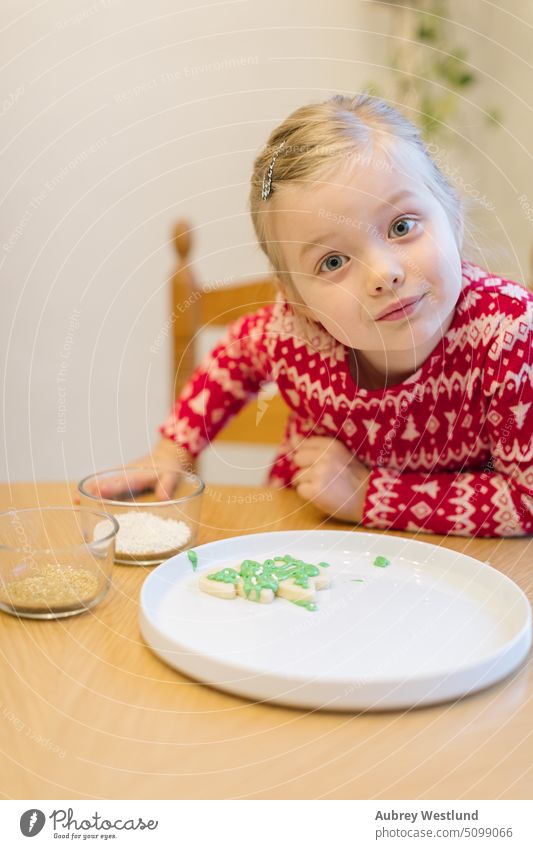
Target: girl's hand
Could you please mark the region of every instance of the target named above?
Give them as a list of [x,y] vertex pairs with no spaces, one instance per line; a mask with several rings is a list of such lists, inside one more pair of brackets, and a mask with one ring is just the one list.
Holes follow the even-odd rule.
[[338,519],[353,522],[362,522],[363,510],[366,493],[371,472],[337,439],[326,437],[308,437],[296,451],[293,458],[300,470],[293,478],[293,483],[301,497],[310,502],[326,513]]
[[[91,492],[104,498],[118,498],[126,496],[131,497],[147,491],[153,491],[155,500],[163,501],[172,499],[179,476],[179,470],[192,471],[192,458],[190,454],[171,440],[164,438],[157,443],[151,454],[132,462],[129,466],[144,466],[143,471],[129,471],[128,466],[124,466],[124,472],[115,477],[102,480],[98,486],[94,483]],[[75,496],[74,502],[79,504],[79,497]]]

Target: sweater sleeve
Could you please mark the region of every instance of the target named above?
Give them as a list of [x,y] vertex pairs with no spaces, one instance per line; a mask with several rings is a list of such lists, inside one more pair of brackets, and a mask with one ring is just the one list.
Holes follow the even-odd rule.
[[171,413],[159,429],[161,435],[174,441],[195,457],[210,443],[228,422],[260,389],[263,383],[271,380],[271,369],[267,345],[267,327],[272,307],[265,307],[230,324],[223,338],[196,368],[177,398]]
[[482,372],[482,388],[486,403],[484,426],[489,437],[491,455],[484,469],[444,473],[415,473],[379,468],[372,471],[366,496],[362,524],[368,527],[467,536],[518,537],[533,534],[533,329],[533,302],[529,300],[520,314],[506,317],[487,353]]

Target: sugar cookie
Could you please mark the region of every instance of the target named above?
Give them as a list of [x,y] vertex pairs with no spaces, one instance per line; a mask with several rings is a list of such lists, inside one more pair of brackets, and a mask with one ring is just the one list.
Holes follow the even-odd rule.
[[216,572],[202,574],[199,579],[199,589],[217,597],[230,599],[239,596],[261,603],[271,603],[276,595],[311,610],[315,610],[316,591],[330,587],[330,580],[324,569],[329,565],[324,562],[317,566],[295,558],[290,554],[259,562],[252,560],[244,560],[239,566],[224,568]]

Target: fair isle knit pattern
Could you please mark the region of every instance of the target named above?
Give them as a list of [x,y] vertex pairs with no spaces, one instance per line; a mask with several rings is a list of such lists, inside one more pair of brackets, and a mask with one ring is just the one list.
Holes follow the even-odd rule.
[[224,338],[194,371],[160,432],[197,456],[237,412],[269,381],[275,381],[290,411],[285,436],[267,480],[271,486],[290,486],[297,469],[291,455],[309,435],[338,438],[371,472],[362,522],[363,527],[470,536],[524,536],[533,532],[533,294],[518,284],[495,276],[470,263],[463,263],[463,285],[451,326],[423,365],[403,383],[383,389],[370,390],[358,387],[349,369],[348,349],[322,327],[296,315],[283,298],[231,324]]

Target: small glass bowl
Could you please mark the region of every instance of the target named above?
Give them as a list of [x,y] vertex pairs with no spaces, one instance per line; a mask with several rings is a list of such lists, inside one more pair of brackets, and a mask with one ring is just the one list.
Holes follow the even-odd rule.
[[[120,524],[115,549],[115,563],[125,565],[155,566],[183,550],[191,548],[196,542],[205,483],[196,475],[181,469],[170,469],[166,467],[137,466],[110,469],[85,477],[78,485],[81,505],[95,507],[113,515]],[[175,473],[176,480],[171,499],[163,501],[154,500],[153,482],[169,472]],[[115,494],[108,495],[111,486]],[[143,479],[149,482],[143,485]]]
[[[113,516],[93,509],[62,507],[43,507],[7,511],[0,514],[0,610],[22,617],[40,619],[53,619],[71,616],[88,610],[100,602],[109,589],[113,564],[115,538],[119,527]],[[107,522],[106,532],[95,539],[95,528],[103,521]]]

